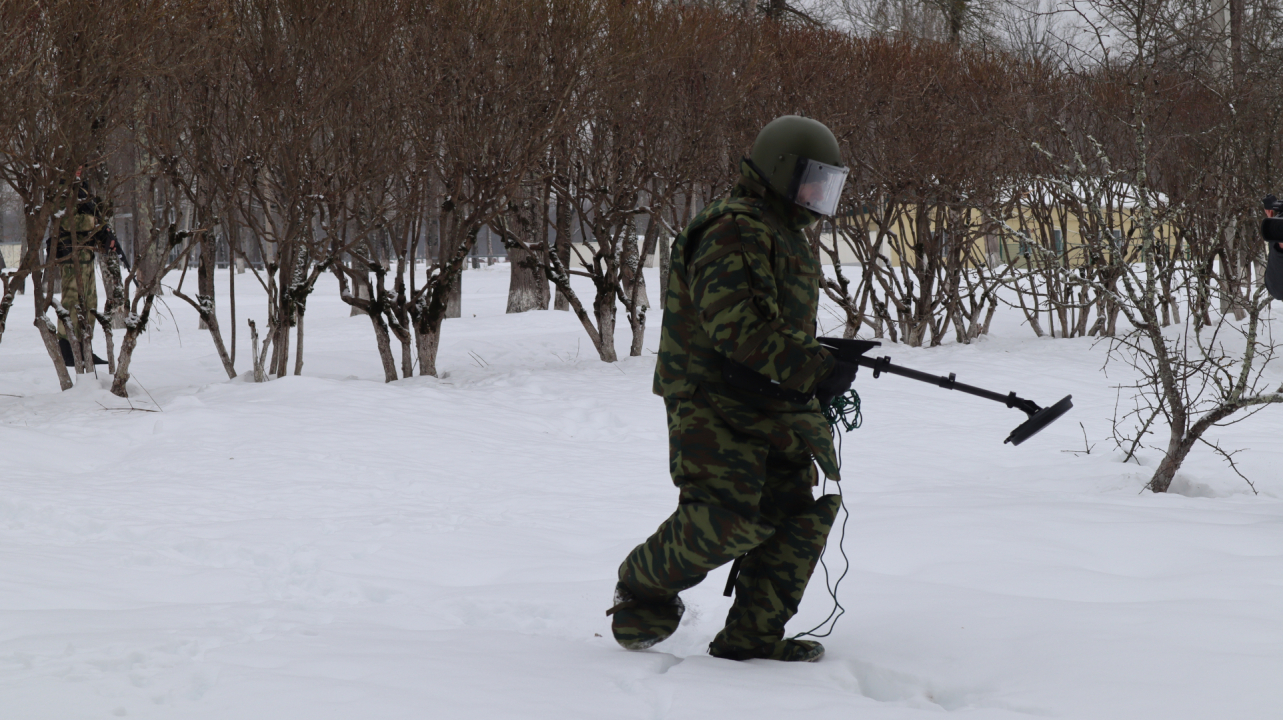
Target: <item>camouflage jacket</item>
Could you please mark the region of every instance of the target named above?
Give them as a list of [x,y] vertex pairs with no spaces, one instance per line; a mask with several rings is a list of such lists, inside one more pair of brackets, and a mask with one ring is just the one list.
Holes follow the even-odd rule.
[[[829,427],[812,395],[818,382],[832,370],[836,361],[815,339],[822,267],[801,230],[816,218],[802,207],[788,206],[764,192],[754,173],[745,164],[742,181],[729,197],[706,206],[674,241],[653,391],[667,398],[687,398],[703,392],[728,424],[742,432],[784,445],[786,434],[794,431],[804,439],[828,478],[839,477]],[[788,399],[749,392],[727,384],[722,371],[729,361],[782,392]]]
[[81,190],[81,196],[72,213],[68,215],[63,207],[59,209],[58,233],[55,257],[60,260],[70,257],[74,247],[92,251],[100,249],[115,249],[116,239],[109,223],[110,206],[95,196],[89,196]]

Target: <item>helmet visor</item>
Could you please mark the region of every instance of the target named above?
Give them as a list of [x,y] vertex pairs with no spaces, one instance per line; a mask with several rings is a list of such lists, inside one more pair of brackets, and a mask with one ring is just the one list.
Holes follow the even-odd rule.
[[799,158],[795,189],[792,196],[795,203],[821,215],[831,216],[835,214],[848,173],[848,168],[835,166],[804,158]]

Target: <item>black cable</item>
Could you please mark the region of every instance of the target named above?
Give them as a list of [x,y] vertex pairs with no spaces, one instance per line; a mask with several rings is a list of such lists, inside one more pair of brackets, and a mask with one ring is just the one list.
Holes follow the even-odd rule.
[[[840,448],[840,436],[837,432],[837,426],[841,426],[845,432],[857,429],[862,425],[861,401],[857,392],[853,388],[847,392],[833,398],[822,407],[822,413],[830,425],[832,434],[838,438],[838,443]],[[840,455],[838,459],[840,468]]]
[[[820,563],[824,572],[826,588],[829,592],[834,603],[834,607],[826,618],[817,625],[809,630],[794,635],[793,639],[809,636],[818,638],[829,637],[835,628],[837,620],[845,614],[846,610],[838,598],[838,588],[850,569],[850,561],[845,551],[844,545],[847,523],[850,514],[846,507],[841,482],[836,482],[843,518],[839,535],[839,550],[844,561],[843,571],[834,582],[830,583],[831,575],[824,558],[827,553],[827,545],[820,558]],[[824,407],[825,418],[829,420],[831,432],[836,442],[837,448],[836,458],[839,472],[841,472],[843,433],[838,430],[839,423],[847,430],[858,428],[862,422],[859,396],[853,389],[846,394],[838,397]],[[828,481],[827,475],[821,489],[826,494]],[[823,633],[816,632],[829,623],[829,628]],[[848,420],[847,416],[853,408],[854,420]]]

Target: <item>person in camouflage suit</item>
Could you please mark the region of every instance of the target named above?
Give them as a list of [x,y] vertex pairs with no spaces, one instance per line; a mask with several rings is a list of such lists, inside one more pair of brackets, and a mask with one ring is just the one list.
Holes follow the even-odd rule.
[[[71,213],[63,212],[59,222],[59,230],[54,258],[59,266],[61,277],[61,303],[70,315],[71,332],[60,318],[58,327],[59,343],[66,365],[73,366],[74,362],[70,340],[84,338],[87,346],[91,345],[98,299],[94,271],[96,248],[118,254],[117,240],[110,224],[110,205],[99,198],[88,193],[78,175],[75,184],[77,201]],[[106,363],[100,357],[92,356],[96,365]]]
[[669,428],[670,473],[679,491],[678,509],[621,563],[611,615],[613,636],[625,649],[646,649],[675,632],[684,608],[678,593],[701,582],[711,570],[741,557],[734,602],[724,627],[709,646],[710,655],[733,659],[818,660],[825,650],[818,642],[784,638],[784,626],[796,612],[839,508],[839,495],[813,496],[817,464],[829,479],[840,479],[831,433],[818,403],[848,390],[857,368],[834,359],[815,338],[822,266],[801,231],[824,214],[832,214],[846,174],[833,133],[815,120],[787,115],[768,124],[759,135],[731,195],[704,208],[674,241],[653,391],[664,398]]

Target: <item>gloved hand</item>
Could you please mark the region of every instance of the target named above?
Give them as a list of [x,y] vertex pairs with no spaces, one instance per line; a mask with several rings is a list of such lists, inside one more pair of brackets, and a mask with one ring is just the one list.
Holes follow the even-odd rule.
[[855,364],[837,360],[833,370],[823,379],[817,385],[815,394],[821,405],[826,405],[834,398],[847,392],[850,388],[856,376],[859,366]]

